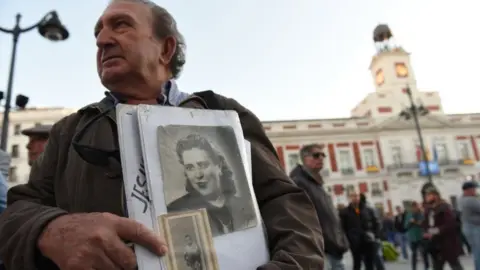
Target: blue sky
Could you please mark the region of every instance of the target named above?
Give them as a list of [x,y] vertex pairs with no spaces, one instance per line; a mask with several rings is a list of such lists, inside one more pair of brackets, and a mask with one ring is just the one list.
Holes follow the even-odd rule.
[[[451,113],[480,112],[478,76],[480,59],[480,40],[478,33],[480,3],[472,0],[447,1],[415,0],[394,1],[388,0],[261,0],[200,0],[164,0],[155,2],[169,10],[174,16],[187,42],[187,64],[179,82],[181,89],[188,92],[210,89],[236,99],[256,113],[263,120],[348,117],[350,110],[370,92],[374,91],[373,81],[367,68],[373,53],[372,30],[379,23],[389,23],[398,43],[411,53],[419,89],[441,92],[445,111]],[[57,10],[63,23],[68,27],[71,37],[65,42],[53,43],[41,37],[36,30],[22,35],[19,44],[13,94],[21,93],[30,96],[32,106],[54,106],[77,107],[102,99],[104,89],[97,76],[95,62],[95,44],[92,28],[108,1],[100,0],[71,1],[53,0],[0,0],[0,26],[13,27],[15,14],[21,11],[23,27],[34,23],[50,10]],[[11,36],[0,33],[0,90],[6,89],[11,48]]]

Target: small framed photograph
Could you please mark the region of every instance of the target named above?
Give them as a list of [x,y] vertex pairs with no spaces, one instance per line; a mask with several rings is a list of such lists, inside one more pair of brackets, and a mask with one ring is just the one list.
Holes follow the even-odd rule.
[[180,212],[162,215],[158,217],[159,228],[166,241],[169,250],[165,258],[165,263],[168,270],[219,270],[218,264],[206,209],[200,209],[198,210]]

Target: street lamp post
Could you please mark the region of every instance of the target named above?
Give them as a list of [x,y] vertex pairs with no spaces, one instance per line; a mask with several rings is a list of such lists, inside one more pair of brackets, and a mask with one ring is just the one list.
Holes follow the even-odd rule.
[[0,148],[6,151],[7,145],[9,122],[9,115],[11,108],[11,104],[13,84],[14,70],[16,58],[18,40],[20,35],[21,34],[37,28],[40,34],[44,37],[52,41],[59,41],[67,39],[69,35],[68,30],[61,23],[56,12],[55,11],[51,11],[44,16],[38,23],[26,28],[21,28],[20,25],[21,14],[16,14],[16,21],[15,25],[12,29],[8,29],[0,27],[0,31],[12,35],[13,39],[12,52],[9,72],[4,110],[2,127],[0,144]]
[[428,110],[422,105],[419,106],[415,105],[410,87],[408,85],[406,88],[406,94],[408,95],[410,106],[401,112],[399,115],[407,119],[413,118],[414,123],[418,138],[419,139],[420,149],[422,151],[422,155],[423,161],[427,163],[425,165],[425,169],[428,181],[423,186],[421,192],[423,197],[424,197],[426,190],[431,187],[434,187],[432,175],[430,167],[428,163],[428,157],[425,146],[421,129],[419,121],[419,115],[422,116],[428,114]]

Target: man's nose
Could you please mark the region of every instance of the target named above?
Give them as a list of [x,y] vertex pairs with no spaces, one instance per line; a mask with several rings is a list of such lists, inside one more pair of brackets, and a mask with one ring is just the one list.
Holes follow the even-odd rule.
[[98,34],[96,38],[96,44],[98,48],[104,48],[114,44],[113,33],[107,28],[103,28]]

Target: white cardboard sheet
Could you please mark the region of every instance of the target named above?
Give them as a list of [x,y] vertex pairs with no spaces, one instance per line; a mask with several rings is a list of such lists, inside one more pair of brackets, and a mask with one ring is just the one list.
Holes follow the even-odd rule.
[[[249,153],[251,147],[246,147],[241,126],[237,113],[232,111],[218,111],[144,105],[138,105],[137,110],[138,123],[139,129],[135,132],[140,132],[140,136],[146,175],[152,207],[154,217],[145,218],[145,223],[153,222],[154,230],[159,230],[157,222],[152,221],[159,216],[167,213],[163,189],[163,177],[158,146],[157,130],[159,126],[179,125],[194,126],[228,126],[233,128],[243,164],[252,198],[256,216],[258,221],[255,227],[214,237],[213,240],[220,270],[236,270],[255,269],[268,261],[269,257],[266,239],[262,221],[253,189],[251,175],[251,161]],[[127,159],[127,152],[122,155],[125,174],[131,181],[136,173],[134,169],[125,169],[125,167],[134,167],[138,163],[138,150]],[[141,270],[159,269],[158,264],[148,258],[142,265]],[[131,142],[136,141],[137,135],[125,133],[123,138]],[[126,142],[123,146],[125,153],[127,148],[136,148],[131,145],[128,147]],[[135,219],[142,216],[134,212],[133,215]],[[133,211],[138,211],[136,207],[132,207]]]
[[[128,212],[130,218],[134,219],[154,231],[154,220],[152,213],[153,209],[151,204],[150,199],[145,199],[145,195],[149,194],[148,187],[145,176],[140,171],[142,159],[142,151],[140,143],[140,138],[138,130],[137,110],[136,106],[120,104],[116,108],[119,139],[119,144],[121,153],[123,176],[126,204]],[[139,245],[134,245],[139,270],[152,270],[163,269],[158,257],[145,248]]]

